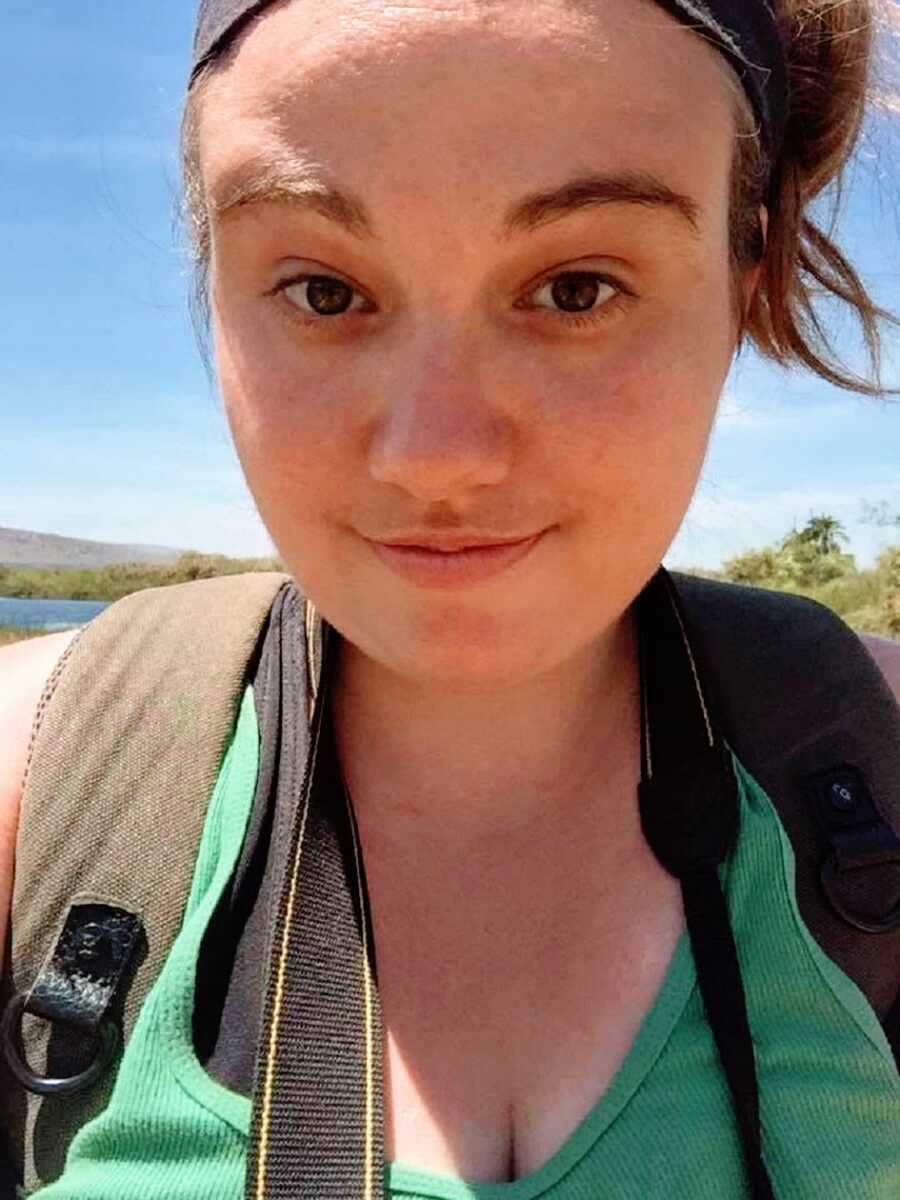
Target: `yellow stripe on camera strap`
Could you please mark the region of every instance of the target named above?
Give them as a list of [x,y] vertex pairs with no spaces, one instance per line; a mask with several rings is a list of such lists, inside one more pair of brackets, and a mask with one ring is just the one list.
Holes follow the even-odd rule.
[[[290,840],[270,945],[262,1037],[258,1058],[245,1200],[372,1200],[383,1195],[384,1155],[381,1024],[375,984],[374,949],[363,865],[352,807],[341,779],[329,723],[325,719],[331,662],[328,630],[306,613],[306,628],[295,607],[295,619],[281,622],[277,788],[288,800],[289,823],[280,829]],[[662,865],[680,880],[688,929],[702,997],[733,1103],[753,1200],[774,1200],[762,1151],[756,1064],[741,971],[718,867],[730,852],[738,833],[739,805],[731,753],[711,718],[685,619],[669,576],[661,568],[637,599],[642,708],[642,776],[638,799],[644,835]]]
[[[325,715],[329,666],[327,627],[322,638],[321,686],[315,687],[318,665],[311,654],[307,667],[313,711],[310,725],[299,697],[286,690],[295,685],[303,661],[296,644],[299,622],[286,623],[283,653],[292,669],[281,673],[284,687],[278,786],[292,789],[295,813],[270,944],[262,1034],[257,1062],[245,1200],[375,1200],[383,1194],[384,1162],[381,1026],[375,981],[374,950],[364,871],[352,808],[342,783]],[[316,644],[307,620],[307,647]]]

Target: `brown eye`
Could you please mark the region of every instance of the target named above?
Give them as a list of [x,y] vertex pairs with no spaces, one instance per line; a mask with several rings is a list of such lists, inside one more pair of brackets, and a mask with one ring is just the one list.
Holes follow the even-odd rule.
[[346,311],[352,302],[353,294],[352,290],[348,285],[337,279],[326,277],[313,277],[307,283],[307,298],[312,309],[322,315],[333,315]]
[[562,310],[568,312],[588,312],[596,303],[601,291],[602,281],[595,275],[584,273],[569,273],[557,277],[551,284],[550,293],[555,304]]
[[286,284],[283,289],[286,298],[301,311],[321,317],[339,316],[347,312],[353,307],[358,307],[362,299],[349,284],[338,278],[327,276],[307,276]]
[[548,312],[561,318],[587,315],[593,318],[605,315],[605,309],[611,310],[616,297],[625,290],[596,272],[582,271],[571,271],[561,273],[545,280],[531,295],[531,306]]

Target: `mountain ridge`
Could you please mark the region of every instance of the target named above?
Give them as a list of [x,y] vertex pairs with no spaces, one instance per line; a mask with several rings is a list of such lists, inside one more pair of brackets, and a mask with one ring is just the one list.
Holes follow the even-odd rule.
[[149,563],[163,565],[174,562],[185,551],[175,548],[152,545],[119,543],[69,537],[62,535],[0,526],[0,566],[20,568],[51,569],[102,567],[122,563]]

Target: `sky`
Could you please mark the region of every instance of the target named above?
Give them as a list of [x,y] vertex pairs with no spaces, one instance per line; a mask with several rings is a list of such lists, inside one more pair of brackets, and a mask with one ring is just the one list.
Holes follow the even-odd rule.
[[[47,0],[5,0],[0,59],[0,459],[0,525],[108,541],[139,542],[239,555],[268,554],[272,547],[242,478],[215,389],[198,354],[188,312],[189,267],[175,216],[178,207],[177,130],[187,70],[194,0],[92,0],[86,5]],[[900,400],[879,402],[838,391],[807,374],[785,373],[745,351],[730,375],[697,493],[667,562],[713,568],[732,555],[773,542],[814,513],[827,512],[843,521],[860,565],[869,565],[892,531],[863,522],[865,502],[900,512]],[[900,115],[873,121],[854,166],[837,232],[877,301],[900,311]],[[900,387],[900,334],[888,334],[888,380]],[[835,328],[851,363],[860,360],[852,329]]]

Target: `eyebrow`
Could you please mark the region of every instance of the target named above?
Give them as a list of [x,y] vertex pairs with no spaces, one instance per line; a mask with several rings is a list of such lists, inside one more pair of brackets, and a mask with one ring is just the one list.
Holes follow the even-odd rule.
[[610,174],[597,173],[580,176],[566,182],[559,187],[531,194],[515,204],[505,215],[502,227],[504,236],[530,231],[584,209],[604,205],[627,204],[673,212],[682,218],[695,235],[700,231],[700,207],[694,199],[670,187],[665,181],[647,171],[627,170]]
[[244,166],[211,196],[211,208],[218,218],[222,219],[232,215],[240,208],[266,203],[288,204],[293,207],[310,209],[339,225],[356,237],[373,237],[374,233],[363,204],[349,194],[330,185],[311,169],[267,162]]
[[[662,179],[649,171],[627,170],[615,173],[589,173],[574,177],[557,187],[532,193],[519,200],[505,212],[500,227],[500,237],[505,238],[529,232],[582,210],[598,206],[627,204],[671,212],[681,218],[695,236],[700,233],[701,208],[693,198],[672,188]],[[261,203],[278,203],[311,210],[342,227],[356,238],[374,238],[375,232],[363,203],[351,194],[332,185],[315,172],[285,165],[263,163],[244,169],[212,199],[213,212],[221,219],[241,208]]]

